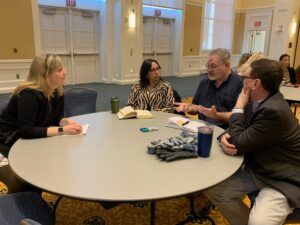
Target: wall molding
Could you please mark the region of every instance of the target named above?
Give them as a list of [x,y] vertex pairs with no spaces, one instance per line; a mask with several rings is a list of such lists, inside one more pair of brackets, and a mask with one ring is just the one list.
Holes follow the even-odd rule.
[[183,56],[182,59],[182,70],[181,74],[178,74],[178,76],[185,77],[185,76],[189,76],[198,75],[206,71],[206,67],[205,67],[207,60],[208,57],[206,56]]
[[0,93],[11,93],[16,87],[18,85],[26,79],[28,75],[28,73],[32,59],[16,59],[12,60],[0,60]]
[[204,3],[204,1],[202,0],[186,0],[185,3],[187,5],[202,6]]

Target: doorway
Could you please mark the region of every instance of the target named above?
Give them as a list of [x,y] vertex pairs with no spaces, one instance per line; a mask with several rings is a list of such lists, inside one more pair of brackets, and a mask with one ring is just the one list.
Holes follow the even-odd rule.
[[173,39],[174,19],[143,16],[143,59],[152,58],[158,61],[162,68],[161,72],[162,76],[168,76],[173,75],[173,43]]
[[73,9],[58,8],[40,7],[40,21],[41,43],[42,54],[56,54],[60,56],[63,61],[68,74],[66,83],[69,84],[100,82],[99,53],[99,33],[98,29],[99,17],[98,12],[92,11],[77,10]]
[[253,53],[264,53],[264,47],[266,35],[266,31],[262,30],[251,30],[249,31],[248,40],[248,51],[246,52]]

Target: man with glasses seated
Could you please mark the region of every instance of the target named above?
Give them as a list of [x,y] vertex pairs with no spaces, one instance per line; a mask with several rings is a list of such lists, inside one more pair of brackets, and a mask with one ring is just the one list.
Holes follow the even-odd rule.
[[127,105],[131,106],[135,109],[144,110],[156,111],[173,112],[173,90],[170,84],[166,81],[162,80],[160,70],[161,72],[161,67],[157,61],[153,59],[145,59],[140,69],[140,78],[139,83],[133,85],[128,101]]
[[228,121],[231,114],[231,111],[234,106],[239,94],[241,91],[243,83],[242,78],[238,75],[231,71],[230,57],[231,57],[230,53],[225,49],[220,48],[212,51],[209,55],[207,66],[207,74],[200,82],[191,104],[187,103],[175,103],[175,110],[179,112],[185,112],[193,115],[198,114],[198,118],[226,129],[228,126]]
[[[224,134],[220,138],[223,151],[227,154],[232,156],[237,155],[245,155],[244,163],[241,168],[230,177],[224,181],[204,191],[205,194],[218,209],[227,219],[231,225],[238,225],[242,224],[255,225],[278,225],[283,224],[288,214],[292,212],[294,208],[300,208],[300,127],[289,106],[280,92],[279,89],[283,76],[283,72],[279,63],[273,60],[264,59],[260,59],[251,63],[250,67],[246,71],[244,75],[244,84],[243,89],[239,96],[229,121],[229,127]],[[248,208],[241,200],[245,195],[252,192],[259,192],[252,209]]]

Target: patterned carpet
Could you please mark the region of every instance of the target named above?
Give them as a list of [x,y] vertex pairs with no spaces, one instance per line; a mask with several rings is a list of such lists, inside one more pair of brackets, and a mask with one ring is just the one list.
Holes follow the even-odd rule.
[[[106,211],[99,203],[86,201],[81,201],[67,198],[63,198],[59,204],[56,213],[56,221],[55,225],[150,225],[150,204],[147,202],[130,203],[122,204]],[[156,216],[155,225],[174,225],[185,219],[189,210],[189,203],[188,198],[182,197],[169,200],[156,201]],[[214,221],[216,225],[230,225],[217,210],[211,210],[209,215]],[[209,204],[208,200],[202,194],[198,194],[195,198],[195,208],[197,212],[203,208],[208,206]],[[58,196],[43,192],[42,196],[52,209]],[[186,224],[189,225],[196,224],[211,225],[211,223],[207,220],[205,221],[193,221]],[[7,190],[5,185],[0,182],[0,196],[5,195]],[[248,199],[244,199],[245,204],[249,205]],[[300,225],[300,224],[293,224],[296,225]]]
[[[62,199],[58,206],[56,213],[56,225],[150,225],[150,203],[146,202],[130,203],[122,204],[106,211],[99,203],[95,202],[83,201],[66,198],[62,198]],[[189,211],[189,199],[183,197],[166,200],[156,201],[156,216],[155,225],[173,225],[185,219],[187,214]],[[195,198],[195,207],[197,211],[209,205],[208,200],[202,194],[198,194]],[[229,225],[219,212],[213,209],[210,214],[210,215],[217,225]],[[44,192],[42,195],[52,209],[57,197],[57,196]],[[4,184],[0,182],[0,195],[6,194],[6,188]],[[203,221],[202,225],[210,225],[210,221]],[[191,222],[190,224],[196,224]]]

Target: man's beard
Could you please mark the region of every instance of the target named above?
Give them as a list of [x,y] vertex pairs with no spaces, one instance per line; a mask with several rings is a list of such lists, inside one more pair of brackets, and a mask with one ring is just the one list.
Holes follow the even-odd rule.
[[208,76],[209,80],[214,81],[216,80],[216,76],[212,76],[208,74]]

